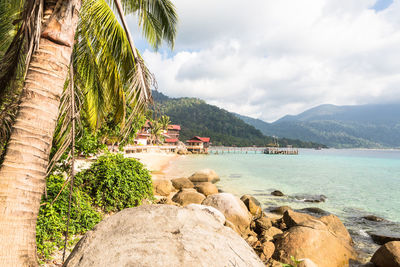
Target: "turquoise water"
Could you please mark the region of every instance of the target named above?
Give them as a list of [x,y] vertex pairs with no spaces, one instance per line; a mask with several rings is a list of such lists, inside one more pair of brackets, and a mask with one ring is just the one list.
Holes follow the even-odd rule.
[[[366,231],[380,227],[384,230],[400,231],[400,150],[337,150],[333,149],[321,150],[309,150],[305,149],[299,151],[299,155],[232,154],[186,156],[173,163],[170,168],[182,177],[188,176],[198,169],[209,168],[214,169],[220,176],[221,180],[217,185],[223,190],[240,196],[244,194],[252,194],[262,203],[264,209],[275,206],[288,205],[296,209],[308,207],[318,207],[339,216],[356,239],[369,238]],[[359,219],[368,214],[374,214],[395,223],[389,224],[374,225]],[[327,201],[319,203],[307,203],[294,198],[302,195],[326,195]],[[287,196],[283,197],[270,196],[270,192],[276,189],[281,191]],[[370,250],[375,249],[369,243]]]
[[[263,202],[264,206],[273,205],[282,205],[286,204],[298,208],[316,206],[339,215],[343,215],[346,211],[353,210],[367,214],[371,213],[393,221],[400,222],[400,150],[328,150],[301,150],[298,156],[253,154],[232,154],[197,156],[188,156],[174,163],[171,168],[179,170],[182,176],[189,176],[193,171],[205,168],[214,169],[220,176],[221,180],[217,185],[226,191],[241,195],[246,193],[256,195],[259,200]],[[328,200],[323,203],[305,203],[289,197],[283,198],[274,197],[268,194],[275,189],[281,190],[285,195],[292,196],[307,194],[312,195],[325,195]]]

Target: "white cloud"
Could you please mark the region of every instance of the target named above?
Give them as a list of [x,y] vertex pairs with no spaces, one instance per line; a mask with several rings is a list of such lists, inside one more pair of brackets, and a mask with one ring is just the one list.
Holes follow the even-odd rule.
[[203,1],[177,0],[175,2],[180,19],[175,54],[157,53],[146,50],[143,55],[152,72],[156,75],[160,91],[170,96],[190,96],[202,98],[211,103],[235,112],[271,121],[289,113],[298,113],[310,107],[325,103],[340,104],[361,104],[400,100],[398,89],[400,82],[400,6],[400,0],[396,0],[385,10],[378,12],[370,8],[375,4],[375,0],[279,0],[254,0],[247,2],[236,0]]

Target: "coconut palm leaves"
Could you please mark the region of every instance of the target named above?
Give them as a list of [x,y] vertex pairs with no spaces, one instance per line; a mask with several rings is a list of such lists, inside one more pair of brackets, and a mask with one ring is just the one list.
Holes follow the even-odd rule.
[[170,117],[165,115],[164,115],[160,117],[159,122],[160,123],[163,130],[168,130],[168,126],[171,124]]
[[[80,18],[75,39],[76,41],[72,57],[72,64],[74,75],[74,87],[77,103],[81,103],[83,116],[93,130],[99,129],[108,114],[114,114],[114,121],[122,126],[122,139],[127,137],[134,126],[135,121],[138,115],[143,113],[151,99],[151,87],[154,83],[154,79],[134,45],[123,14],[133,14],[137,16],[144,35],[154,48],[158,48],[164,39],[172,48],[176,32],[177,17],[173,4],[168,0],[148,0],[144,1],[132,0],[83,0],[80,12]],[[6,140],[18,107],[18,89],[11,90],[10,81],[23,81],[24,72],[29,61],[29,56],[37,46],[41,21],[43,17],[43,0],[26,1],[22,0],[0,2],[0,54],[1,58],[0,73],[0,96],[3,92],[7,97],[0,97],[0,145]],[[69,137],[68,117],[70,98],[68,80],[60,108],[59,122],[54,141],[61,148],[68,148]],[[127,105],[133,110],[127,118],[126,114]],[[2,99],[9,99],[2,104]]]

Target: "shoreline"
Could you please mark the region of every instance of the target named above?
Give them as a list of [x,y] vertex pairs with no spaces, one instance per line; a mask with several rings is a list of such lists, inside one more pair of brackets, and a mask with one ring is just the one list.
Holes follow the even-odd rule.
[[125,157],[132,158],[136,159],[146,167],[150,172],[153,180],[158,179],[169,179],[167,171],[173,161],[176,161],[181,156],[174,153],[151,152],[147,152],[145,153],[141,153],[125,154]]
[[[341,218],[346,227],[353,237],[355,244],[354,248],[355,248],[360,258],[359,259],[365,262],[368,262],[373,253],[380,246],[371,240],[369,236],[363,236],[368,234],[363,232],[361,228],[357,224],[361,223],[354,219],[351,221],[346,220],[348,219]],[[176,168],[176,165],[179,165],[179,160],[183,159],[187,156],[178,156],[173,158],[173,159],[162,165],[163,167],[159,176],[158,174],[152,179],[166,179],[170,180],[176,178],[185,177],[189,177],[193,173],[202,168],[192,168],[189,170],[185,170],[182,174],[182,170],[178,170],[181,168]],[[255,195],[250,192],[243,192],[239,190],[234,190],[229,186],[222,186],[221,183],[216,183],[217,186],[220,192],[232,193],[233,194],[240,198],[242,195],[247,194],[254,195],[257,199],[257,194]],[[263,209],[267,217],[274,218],[281,216],[269,211],[274,206],[263,204]],[[372,230],[376,229],[379,231],[385,225],[379,225],[379,223],[373,222],[368,222],[371,226]],[[293,207],[293,211],[300,212],[316,216],[316,214],[305,212],[300,210]],[[330,214],[336,215],[336,213],[328,210],[323,210]],[[358,231],[354,231],[355,228]],[[384,220],[386,222],[390,221]]]

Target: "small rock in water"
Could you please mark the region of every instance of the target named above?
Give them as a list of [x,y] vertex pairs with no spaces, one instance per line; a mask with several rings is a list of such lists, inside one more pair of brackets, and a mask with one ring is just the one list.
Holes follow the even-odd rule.
[[320,208],[316,207],[308,207],[306,208],[301,209],[298,211],[302,212],[311,213],[317,215],[327,215],[330,213]]
[[370,235],[374,242],[380,245],[382,245],[388,242],[395,241],[400,241],[400,233],[396,233],[388,231],[383,231],[369,231],[368,234]]
[[284,195],[281,191],[277,190],[273,190],[275,191],[271,192],[271,195],[276,196],[284,196]]
[[293,197],[295,198],[295,199],[306,202],[312,203],[316,203],[325,202],[327,198],[325,195],[298,195]]
[[384,219],[380,217],[373,215],[369,215],[362,217],[367,220],[376,222],[380,222],[384,221]]

